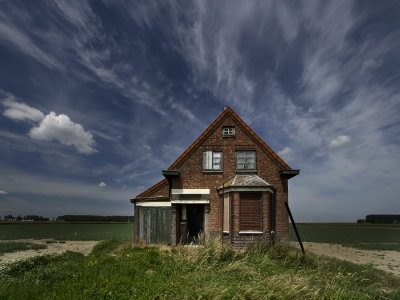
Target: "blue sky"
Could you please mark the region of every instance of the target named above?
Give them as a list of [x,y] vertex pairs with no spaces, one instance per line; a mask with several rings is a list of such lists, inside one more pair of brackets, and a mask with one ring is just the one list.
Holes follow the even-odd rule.
[[38,214],[50,217],[67,214],[132,215],[130,199],[162,178],[161,171],[169,166],[227,106],[231,107],[293,168],[301,170],[301,174],[289,181],[290,204],[297,221],[353,221],[372,213],[400,213],[400,5],[398,1],[74,1],[14,1],[0,1],[0,215]]

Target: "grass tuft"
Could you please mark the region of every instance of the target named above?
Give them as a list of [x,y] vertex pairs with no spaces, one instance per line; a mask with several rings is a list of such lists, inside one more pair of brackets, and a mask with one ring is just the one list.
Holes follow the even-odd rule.
[[20,251],[33,250],[46,249],[47,247],[46,245],[33,243],[23,242],[18,242],[8,241],[6,242],[0,242],[0,255],[6,253],[8,253]]

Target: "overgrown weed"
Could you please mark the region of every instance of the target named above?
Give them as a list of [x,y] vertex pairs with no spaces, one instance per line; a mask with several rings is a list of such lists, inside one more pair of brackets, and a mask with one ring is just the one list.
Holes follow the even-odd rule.
[[10,253],[19,251],[34,250],[46,249],[47,245],[35,243],[22,242],[8,241],[6,242],[0,242],[0,255],[6,253]]
[[0,299],[22,299],[35,298],[51,299],[55,298],[64,299],[197,299],[360,299],[364,298],[377,299],[395,299],[400,296],[400,280],[388,274],[373,270],[368,267],[354,265],[303,254],[298,251],[283,244],[270,245],[266,243],[255,244],[246,251],[237,251],[217,240],[206,241],[204,245],[195,247],[185,245],[171,248],[167,247],[142,245],[138,246],[113,240],[99,243],[88,257],[75,253],[70,253],[60,256],[39,258],[33,263],[34,267],[22,264],[14,266],[13,271],[8,273],[9,277],[0,276]]

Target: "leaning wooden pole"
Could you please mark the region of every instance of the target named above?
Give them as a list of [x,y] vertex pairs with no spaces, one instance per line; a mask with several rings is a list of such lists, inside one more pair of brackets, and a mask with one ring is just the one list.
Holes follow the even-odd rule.
[[297,230],[297,228],[294,220],[289,207],[287,202],[285,202],[285,206],[289,215],[290,219],[296,234],[297,238],[298,241],[301,248],[303,254],[305,254],[305,252],[301,239]]

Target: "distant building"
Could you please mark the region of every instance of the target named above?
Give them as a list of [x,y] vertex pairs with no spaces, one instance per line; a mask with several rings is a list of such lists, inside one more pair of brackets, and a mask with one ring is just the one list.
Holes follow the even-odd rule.
[[288,200],[288,179],[299,174],[299,170],[294,170],[275,153],[231,108],[227,107],[223,112],[176,160],[167,170],[162,171],[164,179],[135,197],[131,201],[134,205],[134,242],[144,241],[148,243],[166,243],[175,245],[179,243],[194,242],[203,234],[205,238],[219,237],[223,242],[230,244],[235,248],[246,248],[250,243],[262,238],[270,240],[288,240],[289,229],[288,214],[284,205]]

